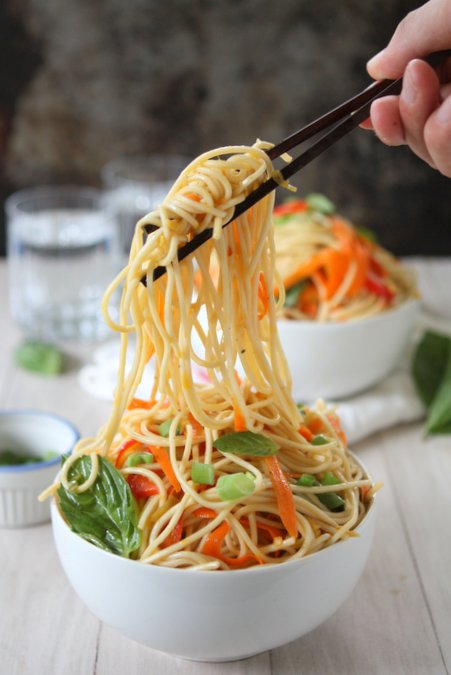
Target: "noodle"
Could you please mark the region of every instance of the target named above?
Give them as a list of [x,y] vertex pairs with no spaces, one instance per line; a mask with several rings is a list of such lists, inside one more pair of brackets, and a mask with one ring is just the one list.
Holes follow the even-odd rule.
[[[278,337],[276,316],[285,299],[267,290],[282,285],[276,269],[272,222],[273,194],[267,197],[223,230],[223,225],[232,218],[235,206],[274,172],[263,146],[260,142],[251,147],[227,147],[206,153],[191,163],[178,179],[162,204],[137,223],[128,264],[106,292],[103,307],[110,327],[122,333],[121,356],[117,386],[110,418],[95,437],[81,440],[62,469],[61,484],[70,489],[69,468],[83,455],[101,455],[117,465],[136,498],[141,544],[133,556],[144,563],[203,570],[240,568],[258,564],[273,564],[301,557],[351,535],[368,506],[362,495],[372,484],[348,451],[336,414],[320,403],[315,410],[299,409],[291,397],[291,379]],[[249,431],[277,450],[277,454],[256,455],[219,450],[219,440],[235,432],[250,438]],[[215,236],[181,264],[177,259],[177,249],[205,228],[213,228]],[[133,397],[150,358],[154,358],[155,381],[146,401]],[[123,287],[118,324],[107,315],[108,301],[121,283]],[[136,336],[136,349],[129,373],[124,372],[128,340],[132,331]],[[197,363],[206,369],[210,384],[195,384],[192,365]],[[88,480],[76,487],[79,493],[89,489],[96,477],[97,465],[93,462]],[[194,470],[211,472],[215,480],[194,481]],[[167,265],[167,273],[154,283],[152,273],[158,265]],[[220,484],[243,492],[234,498],[221,493]],[[334,496],[341,508],[327,508],[323,495]],[[138,459],[142,451],[152,454],[152,464]],[[138,458],[136,466],[124,460],[135,453]],[[246,376],[241,380],[236,373],[239,362]],[[143,228],[148,224],[156,228],[146,237]],[[196,354],[194,335],[204,351]],[[298,480],[308,475],[311,486]]]
[[333,205],[327,200],[327,214],[309,206],[308,200],[297,200],[276,208],[274,213],[276,258],[277,268],[281,274],[287,297],[285,304],[279,311],[279,316],[286,319],[315,320],[322,322],[355,320],[372,316],[394,307],[417,295],[414,279],[410,271],[401,265],[396,258],[346,221],[331,212]]

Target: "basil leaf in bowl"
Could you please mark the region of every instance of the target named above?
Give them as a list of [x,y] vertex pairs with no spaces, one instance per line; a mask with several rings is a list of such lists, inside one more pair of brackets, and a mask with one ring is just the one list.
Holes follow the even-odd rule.
[[[58,488],[57,493],[60,509],[72,530],[88,541],[105,550],[127,558],[140,546],[141,534],[137,526],[138,520],[136,506],[129,485],[120,472],[105,458],[99,456],[99,472],[93,485],[84,492],[78,493],[68,490],[62,485]],[[76,460],[69,470],[68,475],[69,481],[74,485],[80,485],[90,477],[92,459],[86,455]]]

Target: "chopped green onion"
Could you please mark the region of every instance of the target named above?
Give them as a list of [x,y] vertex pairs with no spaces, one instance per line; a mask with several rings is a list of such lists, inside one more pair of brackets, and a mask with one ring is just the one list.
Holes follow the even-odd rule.
[[27,341],[15,348],[14,357],[17,365],[26,370],[45,375],[57,375],[62,371],[64,358],[62,352],[54,346],[36,341]]
[[141,464],[149,464],[153,463],[154,459],[152,454],[148,452],[140,452],[138,453],[133,453],[128,456],[125,462],[125,467],[133,467],[137,466]]
[[[331,511],[344,511],[345,502],[343,498],[336,493],[324,493],[317,496],[323,504],[327,508]],[[327,486],[340,484],[340,480],[330,472],[326,472],[321,480],[321,484]]]
[[304,288],[306,284],[305,280],[304,280],[289,288],[286,292],[285,298],[284,307],[289,308],[293,308],[297,306],[299,299],[300,294]]
[[214,466],[211,464],[202,463],[194,461],[192,465],[191,472],[191,476],[192,480],[196,483],[210,485],[214,485],[215,479],[215,473]]
[[233,474],[223,475],[218,479],[217,488],[218,497],[224,501],[228,501],[238,499],[252,494],[255,488],[255,479],[248,474],[242,473],[235,473]]
[[321,434],[318,434],[313,437],[311,441],[311,445],[318,446],[327,444],[331,442],[331,440]]
[[331,485],[336,485],[341,483],[341,481],[335,476],[330,472],[326,472],[321,480],[321,484],[326,486]]
[[311,487],[319,484],[315,477],[311,474],[302,474],[298,479],[296,483],[297,485],[305,487]]
[[342,497],[341,497],[336,493],[323,493],[317,495],[322,504],[331,511],[343,511],[344,509],[345,503]]
[[[173,422],[173,419],[169,419],[159,425],[159,434],[164,437],[169,437],[170,429],[171,426]],[[176,435],[180,435],[182,433],[182,429],[180,425],[177,425],[176,434]]]
[[[314,476],[310,474],[302,474],[298,479],[296,483],[297,485],[305,487],[315,487],[321,485],[326,486],[339,484],[341,481],[330,472],[326,472],[319,483]],[[336,493],[321,493],[316,495],[319,500],[328,510],[337,512],[338,511],[343,511],[345,506],[345,502],[343,498]]]
[[335,206],[332,201],[325,196],[319,193],[313,193],[306,196],[306,201],[310,209],[314,210],[327,215],[333,213],[335,210]]

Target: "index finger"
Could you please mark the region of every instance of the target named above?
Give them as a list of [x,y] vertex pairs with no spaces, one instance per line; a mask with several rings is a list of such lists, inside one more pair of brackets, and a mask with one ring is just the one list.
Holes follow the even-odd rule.
[[451,47],[451,2],[447,0],[431,0],[424,5],[408,14],[399,24],[387,47],[371,59],[367,65],[368,72],[375,79],[396,79],[401,77],[409,61],[415,58],[425,56],[433,52]]

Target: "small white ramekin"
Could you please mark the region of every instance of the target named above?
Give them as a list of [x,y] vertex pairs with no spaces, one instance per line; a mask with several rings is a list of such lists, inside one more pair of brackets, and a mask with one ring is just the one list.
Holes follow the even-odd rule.
[[9,449],[41,457],[46,451],[53,451],[58,455],[51,460],[30,464],[11,466],[0,466],[0,527],[23,527],[45,522],[50,519],[50,500],[38,502],[38,495],[52,483],[61,463],[60,456],[70,452],[80,436],[78,431],[66,420],[53,414],[35,410],[0,410],[0,450]]

